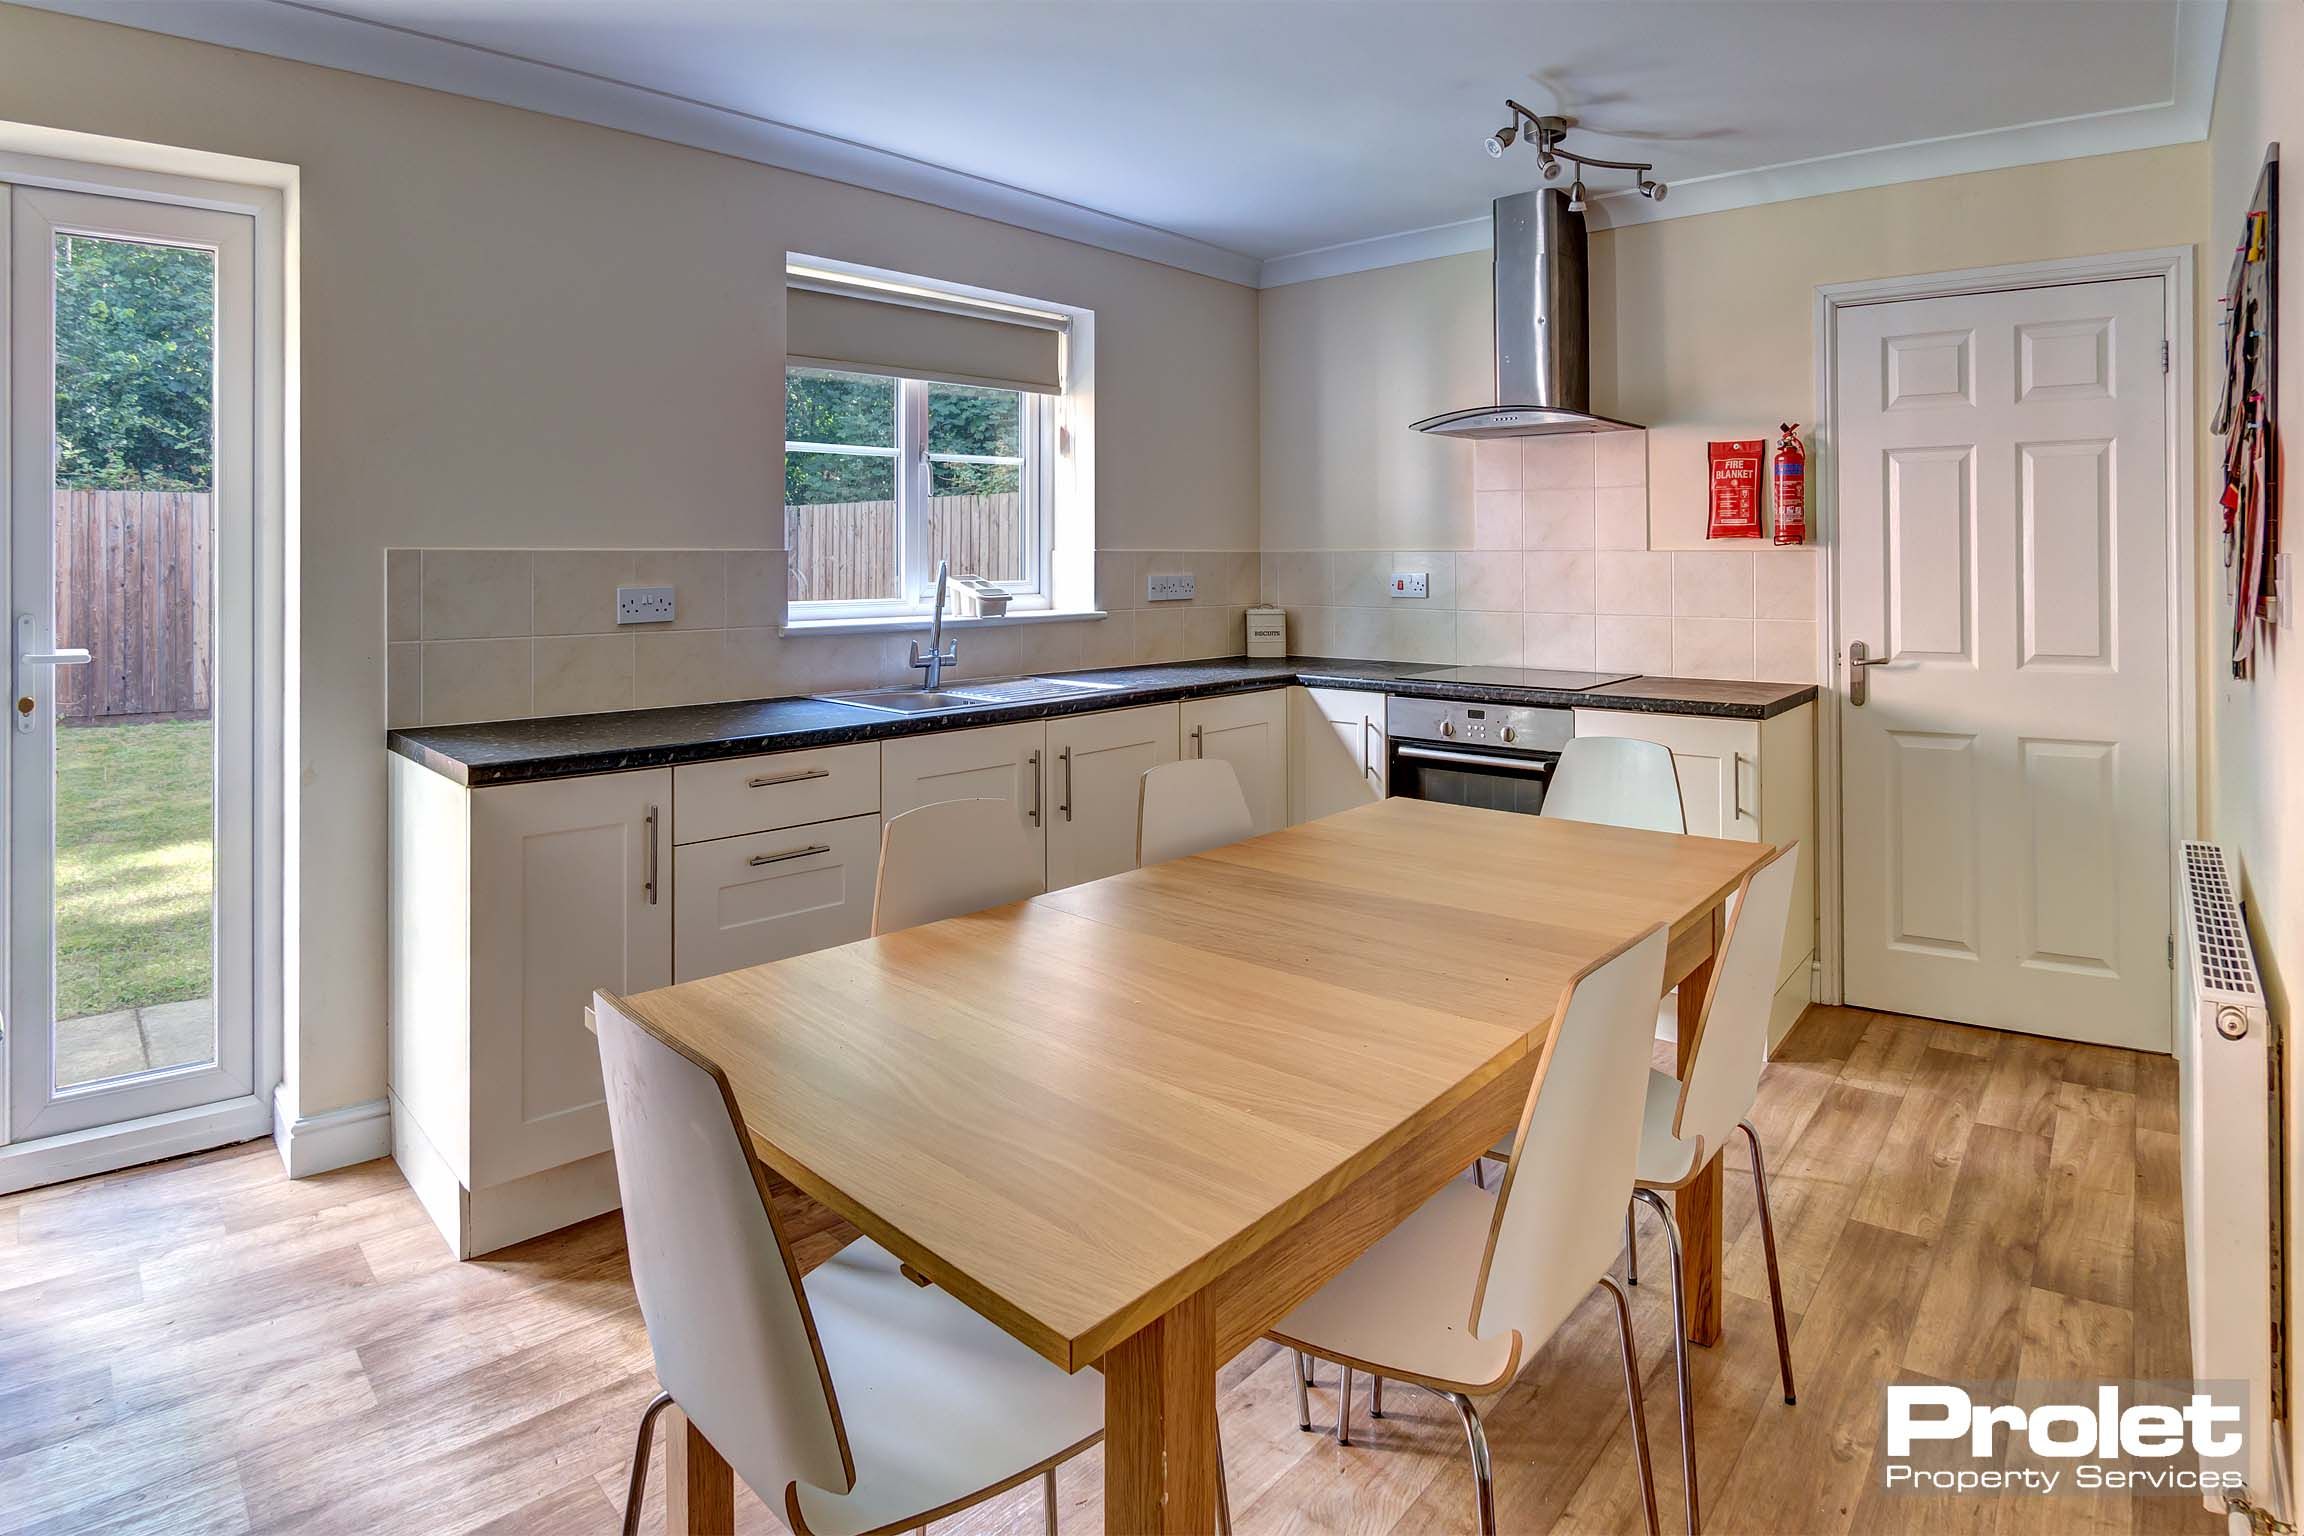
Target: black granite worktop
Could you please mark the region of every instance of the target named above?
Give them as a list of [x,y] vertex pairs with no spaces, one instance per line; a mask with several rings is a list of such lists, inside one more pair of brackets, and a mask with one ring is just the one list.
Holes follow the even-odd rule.
[[388,748],[457,782],[472,787],[666,766],[835,744],[861,742],[1296,685],[1504,703],[1564,705],[1748,719],[1766,719],[1814,699],[1814,686],[1642,677],[1579,692],[1446,682],[1423,675],[1444,670],[1434,664],[1304,657],[1232,658],[1033,675],[1086,678],[1118,686],[1070,697],[915,715],[896,715],[803,697],[745,701],[396,730],[388,733]]

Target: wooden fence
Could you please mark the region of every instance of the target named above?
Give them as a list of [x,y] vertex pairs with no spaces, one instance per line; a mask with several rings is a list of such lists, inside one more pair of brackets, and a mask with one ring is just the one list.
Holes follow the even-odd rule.
[[84,646],[94,656],[90,666],[56,668],[58,719],[87,721],[126,716],[204,717],[210,709],[211,501],[206,493],[66,490],[54,492],[56,639],[59,646]]
[[[786,537],[793,601],[848,601],[888,597],[897,590],[896,504],[891,501],[786,506]],[[1024,575],[1027,545],[1021,496],[1011,494],[931,498],[927,517],[931,568],[935,558],[949,559],[953,574],[971,573],[998,579],[1019,579]]]

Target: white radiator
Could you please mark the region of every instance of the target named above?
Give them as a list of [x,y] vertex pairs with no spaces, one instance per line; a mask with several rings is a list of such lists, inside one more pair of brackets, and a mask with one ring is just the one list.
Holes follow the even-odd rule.
[[2200,1380],[2249,1382],[2249,1502],[2280,1519],[2288,1519],[2289,1489],[2280,1429],[2287,1416],[2283,1323],[2285,1315],[2282,1114],[2279,1088],[2281,1045],[2270,1019],[2239,900],[2238,856],[2216,844],[2188,840],[2180,845],[2179,891],[2185,964],[2179,973],[2182,1009],[2177,1040],[2181,1103],[2183,1205],[2193,1370]]

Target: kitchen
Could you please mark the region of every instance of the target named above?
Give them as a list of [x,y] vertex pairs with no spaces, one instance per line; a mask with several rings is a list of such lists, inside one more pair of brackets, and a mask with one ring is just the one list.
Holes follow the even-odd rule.
[[[2177,851],[2221,846],[2247,973],[2277,1019],[2289,956],[2284,552],[2236,609],[2217,547],[2229,432],[2213,431],[2231,236],[2243,305],[2300,32],[2281,5],[1980,6],[1800,7],[1461,7],[1421,33],[1401,7],[1329,7],[1309,56],[1248,14],[1031,18],[1048,89],[1113,109],[1075,144],[1035,131],[1021,96],[930,84],[940,52],[1017,83],[975,24],[1001,6],[830,25],[698,1],[686,35],[618,9],[224,4],[176,11],[66,1],[0,8],[0,180],[12,189],[14,325],[45,324],[48,236],[216,252],[216,543],[208,1055],[173,1069],[153,1054],[174,997],[124,1001],[145,1071],[72,1081],[64,993],[11,992],[0,1275],[27,1323],[0,1341],[31,1395],[0,1474],[27,1523],[605,1529],[633,1509],[692,1529],[842,1526],[908,1442],[828,1346],[781,1407],[840,1442],[767,1466],[715,1429],[691,1352],[650,1296],[616,1075],[708,1062],[750,1140],[744,1271],[834,1332],[835,1284],[913,1280],[902,1306],[960,1328],[1081,1432],[877,1525],[1695,1529],[2206,1527],[2201,1497],[1892,1493],[1882,1393],[1894,1383],[2244,1381],[2249,1507],[2283,1510],[2289,1427],[2271,1359],[2283,1170],[2280,1111],[2189,1056],[2198,959]],[[1758,1079],[1633,1208],[1617,1198],[1575,1299],[1476,1377],[1354,1351],[1332,1309],[1442,1212],[1571,1199],[1579,1180],[1512,1181],[1537,1059],[1659,928],[1651,1088],[1740,1040]],[[66,881],[66,747],[148,725],[59,723],[82,634],[28,597],[17,774],[54,775],[55,822],[18,823],[13,880]],[[1182,1274],[1242,1315],[1172,1360],[1153,1346]],[[873,68],[937,103],[929,145],[859,112]],[[1321,108],[1323,67],[1412,121]],[[1315,1218],[1381,1174],[1383,1221]],[[1174,1112],[1100,1137],[1151,1077]],[[1173,784],[1185,837],[1162,859],[1154,793]],[[659,1188],[658,1211],[708,1196],[695,1169]],[[902,867],[936,922],[893,921]],[[775,91],[710,71],[715,52],[754,63]],[[920,1400],[971,1415],[958,1370]],[[970,1031],[1045,1048],[978,1060]]]

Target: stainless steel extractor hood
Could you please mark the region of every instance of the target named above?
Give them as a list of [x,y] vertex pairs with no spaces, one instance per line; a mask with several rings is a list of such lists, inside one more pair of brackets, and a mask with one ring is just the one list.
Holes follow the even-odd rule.
[[1569,211],[1563,191],[1544,189],[1498,198],[1493,205],[1493,290],[1495,403],[1438,415],[1413,423],[1415,431],[1476,439],[1635,430],[1637,426],[1589,411],[1588,250],[1584,215]]

